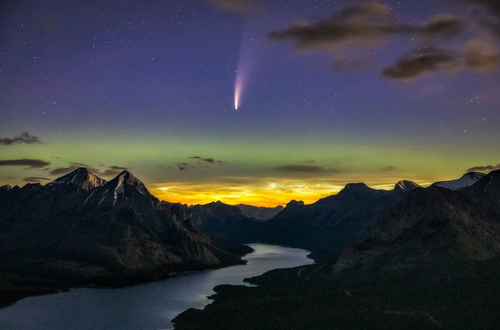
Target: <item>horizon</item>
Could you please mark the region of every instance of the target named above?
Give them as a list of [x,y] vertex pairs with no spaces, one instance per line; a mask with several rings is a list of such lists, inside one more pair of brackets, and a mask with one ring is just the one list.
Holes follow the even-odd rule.
[[458,178],[470,170],[488,171],[500,168],[496,142],[500,139],[500,32],[500,10],[492,2],[476,0],[452,0],[405,2],[394,0],[355,2],[350,0],[300,1],[215,0],[122,2],[118,0],[81,2],[77,6],[63,0],[11,1],[2,7],[0,36],[0,185],[21,185],[26,182],[48,182],[83,165],[106,179],[127,168],[142,180],[154,196],[164,200],[192,204],[221,200],[228,204],[279,205],[298,198],[308,204],[337,192],[349,182],[362,182],[375,189],[388,189],[400,180],[410,180],[422,186]]
[[[256,204],[257,203],[241,202],[246,199],[235,198],[234,202],[228,202],[221,199],[212,199],[216,197],[205,196],[194,196],[191,201],[200,201],[198,202],[189,203],[184,199],[177,197],[180,199],[169,199],[170,195],[166,194],[162,195],[166,189],[159,188],[160,194],[156,193],[149,188],[147,184],[143,182],[150,193],[161,201],[184,204],[190,206],[199,205],[203,205],[216,202],[221,202],[225,204],[235,206],[240,204],[258,207],[274,208],[280,206],[285,207],[290,201],[295,200],[304,202],[304,204],[311,204],[322,198],[338,194],[348,184],[362,183],[372,189],[389,191],[394,189],[399,182],[408,181],[415,182],[411,180],[401,179],[395,183],[375,186],[371,186],[363,182],[348,182],[337,190],[322,196],[307,196],[310,198],[305,200],[294,197],[280,203],[275,201],[270,203]],[[81,169],[85,169],[90,173],[108,182],[116,178],[125,172],[128,172],[142,182],[140,178],[134,175],[133,173],[126,169],[112,177],[110,177],[108,172],[108,180],[101,177],[99,172],[95,173],[87,168],[85,167],[79,167],[69,172],[64,174],[53,180],[41,185],[44,186],[53,182],[65,176],[73,173]],[[439,181],[422,184],[417,184],[421,187],[425,188]],[[462,176],[451,180],[457,180],[469,173],[478,173],[486,175],[489,173],[477,172],[467,172]],[[27,182],[23,186],[18,185],[16,186],[23,187],[28,184],[35,184],[33,183]],[[158,196],[169,196],[166,198],[162,198]],[[257,195],[254,200],[259,200]],[[36,184],[41,184],[40,182],[36,182]],[[223,195],[216,194],[220,197]]]

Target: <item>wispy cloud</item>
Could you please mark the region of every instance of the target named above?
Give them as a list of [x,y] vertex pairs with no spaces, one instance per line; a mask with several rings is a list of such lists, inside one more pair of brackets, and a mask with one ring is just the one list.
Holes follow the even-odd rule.
[[30,168],[41,168],[46,166],[50,164],[51,163],[38,159],[18,159],[14,160],[0,160],[0,166],[26,166]]
[[176,165],[179,170],[184,171],[195,169],[196,168],[192,165],[188,163],[184,162],[183,163],[179,163]]
[[390,165],[386,165],[388,166],[384,166],[382,169],[382,172],[391,172],[396,170],[397,168],[397,167]]
[[26,177],[22,179],[24,180],[23,181],[31,183],[34,183],[44,181],[51,180],[51,179],[43,177]]
[[195,159],[200,161],[203,162],[210,164],[221,164],[225,163],[224,161],[216,160],[213,158],[205,158],[198,156],[191,156],[190,159]]
[[61,167],[55,168],[49,171],[49,175],[64,175],[70,173],[75,170],[81,167],[87,168],[90,172],[95,174],[99,176],[115,176],[127,169],[126,167],[116,166],[109,166],[101,165],[106,169],[101,170],[92,166],[88,166],[87,164],[79,163],[70,163],[70,165],[66,167]]
[[341,170],[333,168],[325,168],[320,166],[304,165],[283,165],[285,166],[281,166],[275,167],[275,170],[282,172],[297,173],[321,173],[326,172],[335,173],[339,173],[342,171]]
[[494,166],[493,165],[479,166],[475,166],[468,169],[467,170],[466,172],[470,172],[479,171],[483,172],[484,171],[489,171],[496,170],[500,169],[500,164],[498,164]]
[[38,137],[28,134],[30,133],[25,132],[20,135],[12,138],[0,138],[0,145],[10,145],[20,143],[32,144],[35,143],[42,143],[39,139]]

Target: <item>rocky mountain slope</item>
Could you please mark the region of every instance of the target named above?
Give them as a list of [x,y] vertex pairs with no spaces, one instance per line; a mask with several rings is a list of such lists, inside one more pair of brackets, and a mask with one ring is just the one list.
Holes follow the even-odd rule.
[[500,171],[493,171],[472,185],[458,190],[445,189],[435,185],[428,188],[412,191],[406,199],[377,218],[376,224],[364,233],[357,242],[344,251],[333,266],[332,270],[335,277],[344,277],[354,273],[369,276],[382,276],[386,278],[404,279],[408,277],[437,281],[474,274],[478,276],[484,273],[478,268],[482,261],[490,261],[500,257]]
[[159,278],[174,272],[212,268],[241,263],[240,256],[249,252],[247,248],[221,241],[215,241],[194,228],[188,220],[187,207],[160,201],[151,195],[142,182],[126,170],[111,181],[107,182],[90,173],[84,167],[79,169],[46,185],[28,184],[22,188],[5,186],[0,188],[0,280],[12,283],[27,283],[60,286],[121,285]]

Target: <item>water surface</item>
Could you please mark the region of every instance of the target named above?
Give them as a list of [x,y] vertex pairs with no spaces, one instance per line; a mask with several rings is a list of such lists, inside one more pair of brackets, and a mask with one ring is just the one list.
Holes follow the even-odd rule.
[[304,250],[259,244],[250,244],[255,251],[244,258],[249,264],[229,267],[217,270],[183,274],[159,281],[118,289],[77,289],[73,291],[24,299],[13,305],[0,309],[0,330],[135,330],[172,329],[171,319],[188,308],[201,308],[212,301],[205,297],[214,293],[212,289],[219,284],[243,284],[242,279],[261,274],[272,269],[293,267],[313,263],[306,257],[308,252]]

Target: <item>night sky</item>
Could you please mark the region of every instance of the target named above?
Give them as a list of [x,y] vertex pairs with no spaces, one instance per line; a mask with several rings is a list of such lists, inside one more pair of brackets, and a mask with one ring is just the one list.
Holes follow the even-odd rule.
[[500,2],[492,0],[417,0],[371,2],[318,0],[207,0],[173,1],[6,0],[0,8],[0,184],[21,185],[36,182],[45,184],[83,165],[108,180],[127,168],[161,200],[191,204],[220,200],[228,204],[283,205],[293,198],[308,203],[339,191],[347,182],[366,182],[371,188],[390,189],[398,180],[407,179],[425,186],[435,181],[456,179],[469,170],[486,172],[499,167],[500,115]]

